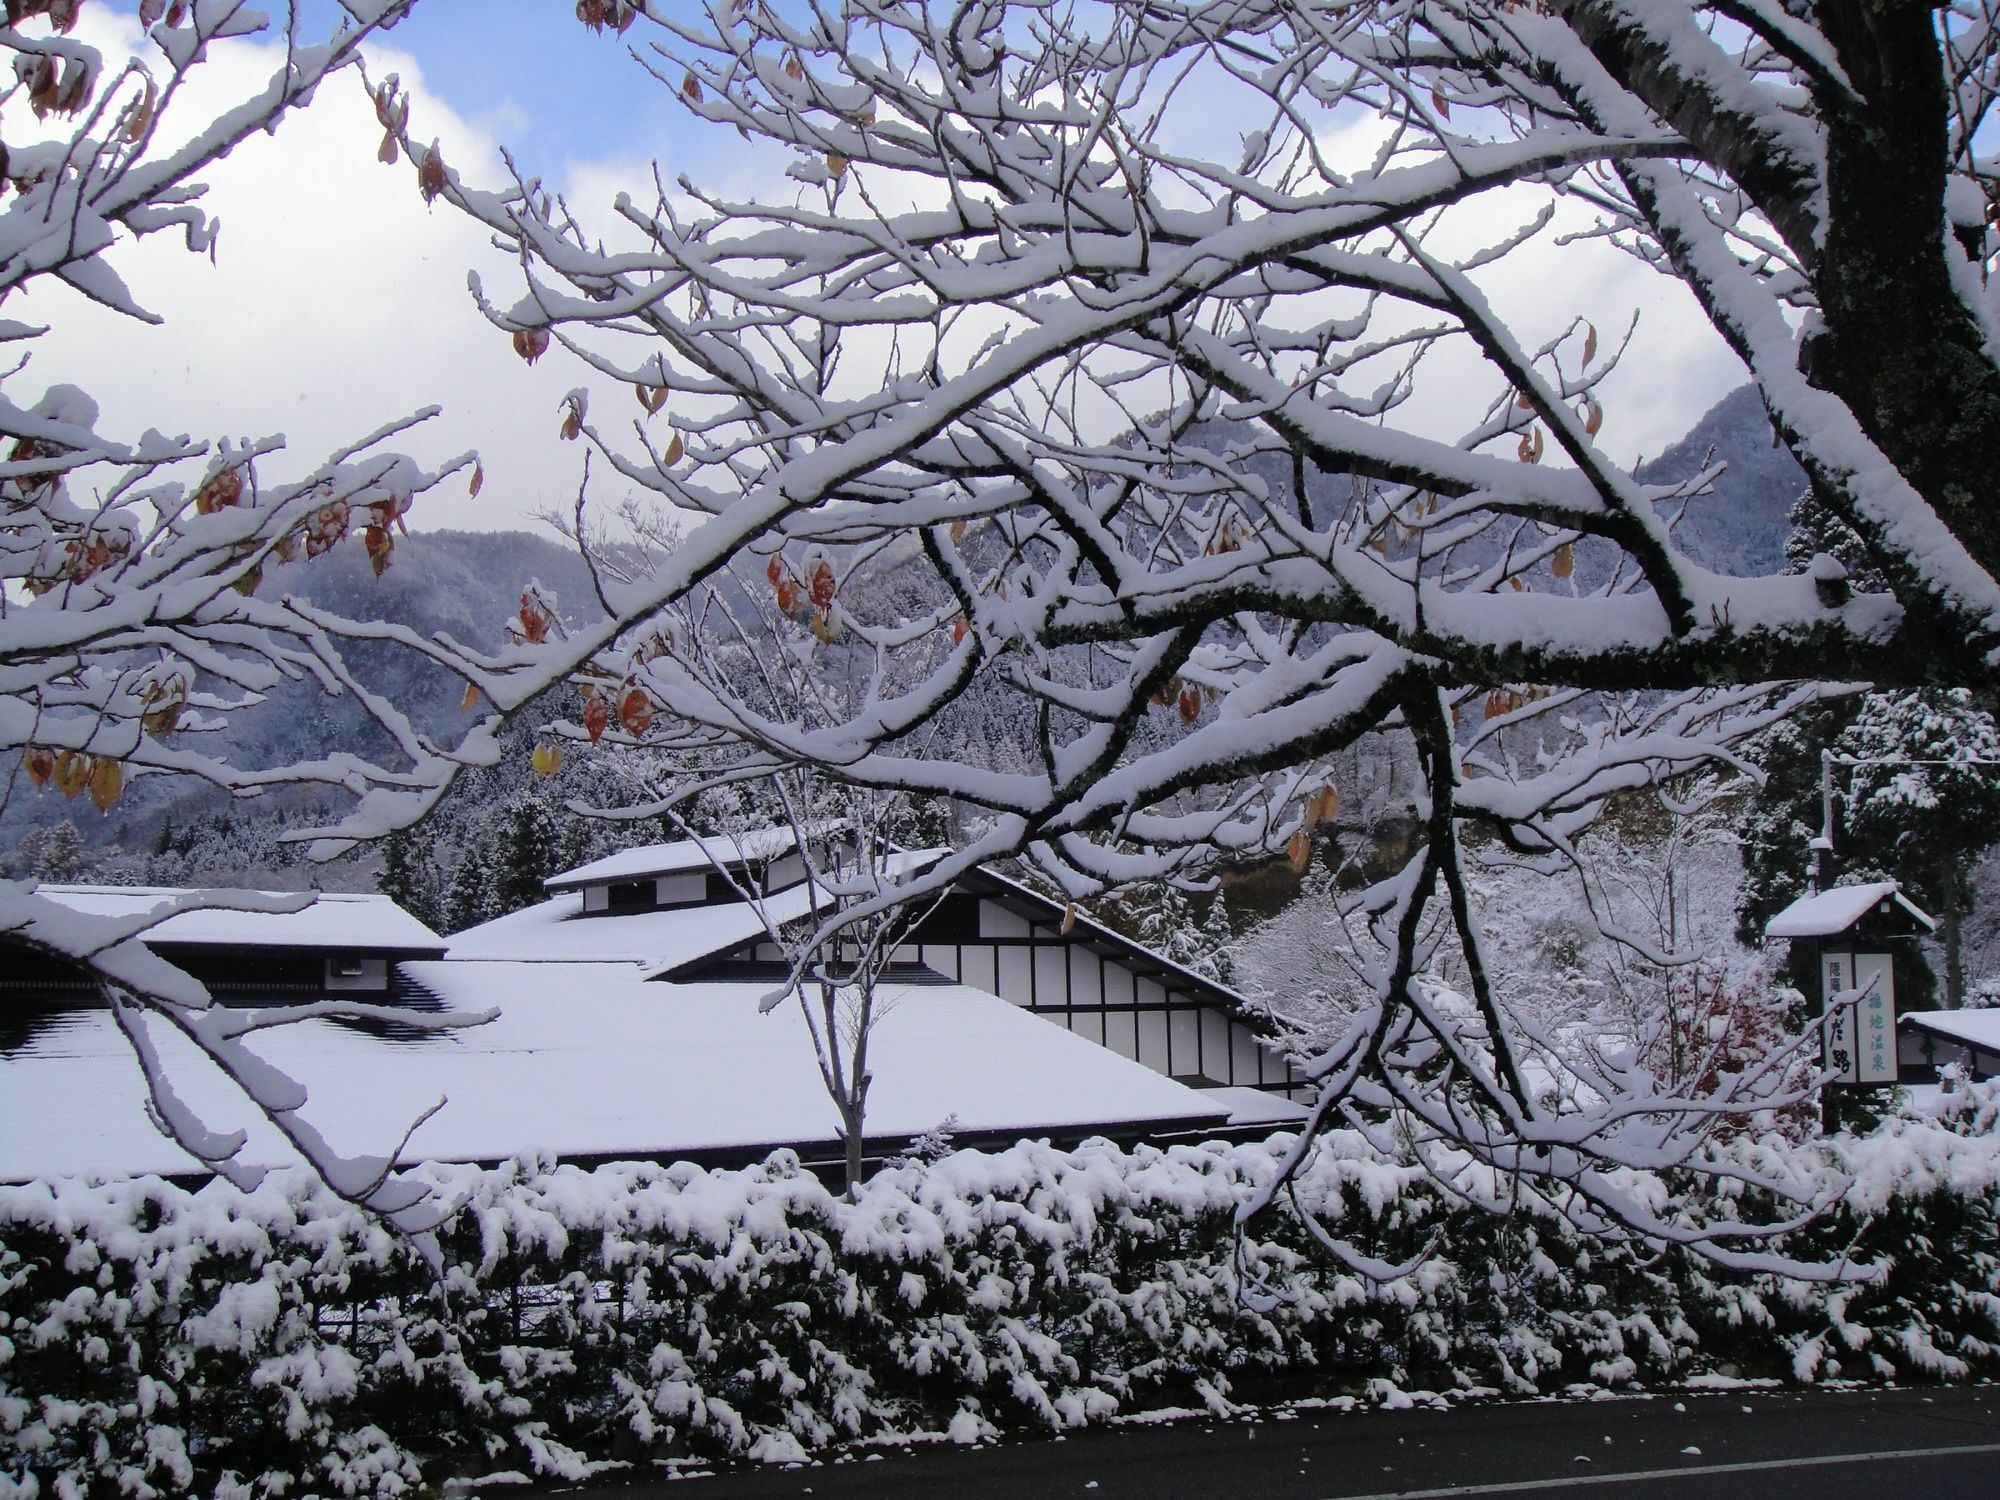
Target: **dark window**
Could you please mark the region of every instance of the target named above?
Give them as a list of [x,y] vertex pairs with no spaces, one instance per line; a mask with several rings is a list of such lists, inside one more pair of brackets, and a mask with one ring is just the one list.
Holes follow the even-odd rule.
[[653,880],[612,883],[608,888],[607,899],[608,909],[615,912],[649,909],[655,905],[656,886]]

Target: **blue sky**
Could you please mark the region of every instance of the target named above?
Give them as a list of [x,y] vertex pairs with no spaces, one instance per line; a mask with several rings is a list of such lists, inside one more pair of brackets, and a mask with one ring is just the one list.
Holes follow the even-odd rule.
[[[427,85],[469,121],[485,128],[542,170],[554,172],[566,161],[594,160],[687,143],[686,119],[660,85],[627,54],[658,30],[640,25],[621,38],[608,30],[594,35],[577,20],[570,0],[420,0],[408,17],[383,36],[386,44],[417,56]],[[310,39],[327,35],[342,13],[334,0],[302,0],[303,34]],[[134,13],[138,0],[101,0],[110,9]],[[282,0],[261,0],[274,20],[283,12]]]

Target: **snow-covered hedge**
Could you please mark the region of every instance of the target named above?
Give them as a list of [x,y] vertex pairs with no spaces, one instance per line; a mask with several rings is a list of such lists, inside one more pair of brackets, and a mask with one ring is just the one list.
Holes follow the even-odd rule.
[[444,1473],[512,1469],[576,1476],[599,1462],[701,1452],[783,1458],[843,1437],[923,1429],[967,1439],[1007,1426],[1068,1427],[1149,1406],[1343,1390],[1380,1397],[1405,1386],[1526,1390],[1676,1379],[1715,1369],[1796,1379],[2000,1374],[1995,1095],[1987,1090],[1936,1119],[1898,1118],[1871,1139],[1770,1159],[1778,1170],[1851,1175],[1843,1208],[1786,1242],[1789,1253],[1881,1265],[1879,1279],[1830,1289],[1583,1242],[1547,1207],[1496,1219],[1459,1209],[1416,1169],[1382,1160],[1351,1134],[1329,1140],[1300,1194],[1371,1255],[1408,1257],[1445,1231],[1437,1252],[1405,1279],[1376,1286],[1337,1270],[1279,1215],[1237,1242],[1234,1205],[1274,1167],[1268,1146],[968,1153],[880,1174],[851,1205],[782,1157],[743,1172],[666,1167],[431,1169],[466,1205],[443,1239],[443,1268],[294,1175],[256,1191],[69,1181],[0,1189],[0,1494],[395,1493]]

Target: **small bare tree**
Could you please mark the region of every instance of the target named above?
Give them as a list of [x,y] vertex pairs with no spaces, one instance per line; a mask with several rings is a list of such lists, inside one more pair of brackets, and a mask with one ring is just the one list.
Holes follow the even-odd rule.
[[[766,936],[786,965],[785,982],[761,1002],[766,1013],[795,999],[809,1037],[823,1085],[839,1117],[846,1191],[853,1196],[864,1176],[869,1094],[875,1080],[870,1046],[876,1029],[897,1002],[883,987],[899,951],[937,902],[936,893],[911,898],[905,883],[933,854],[896,848],[893,799],[862,793],[802,769],[776,772],[761,784],[746,816],[729,819],[729,832],[701,839],[712,863],[759,914]],[[667,815],[691,837],[699,836],[675,807]],[[779,876],[764,872],[784,869],[789,855],[799,865]]]

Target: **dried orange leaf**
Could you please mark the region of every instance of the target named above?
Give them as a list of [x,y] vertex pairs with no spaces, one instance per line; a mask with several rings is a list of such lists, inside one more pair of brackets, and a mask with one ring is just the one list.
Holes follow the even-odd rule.
[[481,697],[480,689],[475,684],[468,682],[462,695],[459,706],[461,712],[470,713],[477,707]]
[[72,799],[88,785],[92,770],[91,758],[65,748],[56,757],[51,779],[66,799]]
[[532,366],[549,348],[550,336],[546,328],[529,328],[516,331],[513,336],[513,345],[516,353],[526,362]]
[[652,720],[653,708],[649,698],[643,689],[633,686],[620,695],[618,702],[618,717],[621,727],[635,739],[642,737]]
[[434,139],[419,167],[418,175],[420,191],[427,204],[433,202],[446,186],[446,174],[438,142]]
[[1303,874],[1309,865],[1312,851],[1312,838],[1308,832],[1301,830],[1294,833],[1287,842],[1287,856],[1291,869],[1297,874]]
[[89,790],[92,801],[101,811],[106,810],[117,801],[122,791],[123,781],[122,765],[116,760],[107,758],[98,760],[92,770],[89,780]]
[[475,463],[468,486],[468,496],[476,498],[483,487],[484,478],[483,464]]

